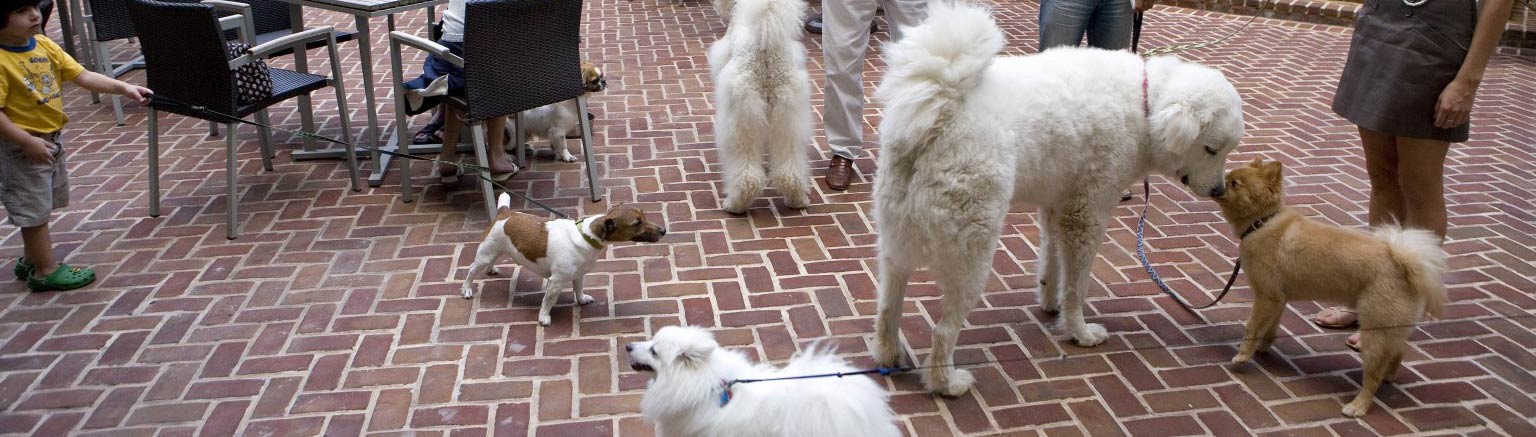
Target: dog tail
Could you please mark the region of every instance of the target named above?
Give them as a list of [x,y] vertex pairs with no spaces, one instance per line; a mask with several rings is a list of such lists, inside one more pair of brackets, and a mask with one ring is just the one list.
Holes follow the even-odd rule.
[[965,97],[979,82],[982,74],[1005,45],[1004,35],[985,6],[964,3],[932,2],[926,21],[915,27],[902,30],[905,36],[888,51],[889,69],[875,96],[884,101],[887,114],[880,131],[883,144],[914,144],[929,136],[932,129],[942,124],[964,101]]
[[498,211],[505,210],[510,210],[511,206],[511,196],[507,193],[504,192],[499,194],[497,201],[497,207]]
[[1381,225],[1373,234],[1387,243],[1392,257],[1406,272],[1408,285],[1413,292],[1420,295],[1425,301],[1425,313],[1436,320],[1442,316],[1447,301],[1444,276],[1448,270],[1447,255],[1441,247],[1439,238],[1426,230],[1404,229],[1397,225]]
[[734,6],[729,6],[729,0],[716,7],[729,7],[734,9],[728,12],[732,17],[732,22],[750,23],[750,33],[757,34],[760,41],[799,41],[803,33],[803,20],[806,4],[804,0],[734,0]]

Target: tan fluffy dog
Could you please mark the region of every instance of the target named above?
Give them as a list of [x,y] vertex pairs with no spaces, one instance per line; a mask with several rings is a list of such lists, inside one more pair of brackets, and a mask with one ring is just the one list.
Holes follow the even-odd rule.
[[1422,313],[1439,318],[1446,301],[1443,277],[1447,269],[1445,255],[1436,236],[1423,230],[1405,230],[1393,225],[1382,226],[1370,234],[1313,221],[1283,205],[1281,163],[1256,159],[1247,166],[1227,174],[1225,194],[1215,198],[1225,217],[1240,236],[1240,257],[1255,295],[1254,307],[1239,351],[1231,363],[1246,363],[1255,352],[1267,348],[1275,338],[1275,331],[1287,301],[1314,300],[1351,304],[1358,308],[1364,367],[1361,392],[1341,410],[1346,416],[1358,417],[1366,413],[1382,380],[1396,373],[1407,338]]

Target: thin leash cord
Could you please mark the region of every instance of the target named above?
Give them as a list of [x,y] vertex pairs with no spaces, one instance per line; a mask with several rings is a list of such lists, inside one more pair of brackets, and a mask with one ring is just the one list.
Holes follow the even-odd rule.
[[562,219],[575,220],[572,217],[533,199],[509,189],[500,182],[485,175],[490,169],[479,165],[456,162],[451,162],[404,153],[384,150],[373,147],[353,144],[314,133],[274,126],[253,121],[211,110],[204,106],[192,105],[159,95],[152,95],[151,99],[165,105],[208,115],[227,121],[231,121],[324,141],[402,158],[457,166],[467,174],[471,174],[492,184],[503,192],[516,196]]
[[[1214,39],[1196,43],[1178,44],[1150,49],[1140,55],[1144,57],[1150,57],[1162,54],[1167,54],[1202,48],[1221,43],[1230,39],[1247,28],[1268,8],[1270,0],[1263,0],[1253,14],[1241,25],[1233,29],[1223,36]],[[1136,12],[1133,29],[1133,52],[1137,46],[1143,21],[1141,12]]]
[[[949,366],[880,367],[856,371],[802,375],[783,377],[751,379],[739,379],[726,382],[724,386],[728,392],[733,385],[763,382],[840,377],[877,373],[886,376],[894,374],[933,369],[976,367],[994,364],[1003,364],[1019,362],[1040,361],[1051,359],[1065,359],[1072,356],[1086,356],[1058,352],[1055,356],[1010,358],[960,363],[955,363]],[[1405,328],[1424,328],[1457,324],[1503,320],[1510,321],[1524,319],[1536,319],[1536,314],[1522,314],[1520,315],[1504,315],[1448,320],[1442,320],[1402,325],[1394,325],[1365,328],[1357,328],[1357,332]],[[1116,349],[1111,352],[1132,352],[1136,351],[1168,349],[1164,346],[1147,346],[1122,349]],[[1274,339],[1295,338],[1317,334],[1309,333],[1307,334],[1277,334]],[[1248,339],[1244,337],[1240,339],[1220,341],[1216,344],[1227,344]]]

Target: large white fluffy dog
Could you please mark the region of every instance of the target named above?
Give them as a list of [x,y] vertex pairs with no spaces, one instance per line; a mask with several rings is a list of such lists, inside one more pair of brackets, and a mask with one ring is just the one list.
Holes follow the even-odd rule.
[[888,394],[868,377],[856,376],[765,381],[730,385],[728,397],[722,397],[729,381],[850,372],[855,370],[830,351],[812,346],[809,352],[794,357],[784,369],[750,363],[742,353],[721,349],[708,331],[695,327],[668,326],[659,330],[651,341],[626,344],[633,370],[654,372],[654,377],[642,400],[642,415],[660,428],[660,435],[672,437],[703,436],[751,437],[760,436],[780,436],[896,437],[901,435],[888,404]]
[[[731,18],[725,35],[711,46],[708,57],[715,86],[715,135],[724,174],[723,209],[731,213],[745,213],[770,182],[785,196],[787,206],[795,209],[808,208],[811,183],[806,147],[812,135],[809,77],[805,68],[805,51],[801,41],[805,0],[716,0],[717,8],[729,8]],[[763,161],[765,153],[768,161],[765,172]]]
[[1084,292],[1109,213],[1126,185],[1153,172],[1180,180],[1200,196],[1219,194],[1223,186],[1223,162],[1243,134],[1242,106],[1236,91],[1217,70],[1165,56],[1145,61],[1131,52],[1065,48],[1025,57],[997,57],[1005,38],[984,7],[935,3],[925,21],[888,52],[890,69],[876,95],[885,101],[875,198],[880,270],[880,301],[875,356],[882,365],[895,365],[902,359],[898,327],[910,272],[929,266],[942,290],[942,318],[936,326],[924,380],[929,391],[956,396],[969,389],[973,379],[951,363],[956,337],[986,282],[1004,217],[1012,205],[1038,205],[1043,237],[1039,275],[1042,308],[1049,313],[1064,310],[1063,328],[1079,345],[1094,346],[1108,338],[1104,327],[1083,321]]

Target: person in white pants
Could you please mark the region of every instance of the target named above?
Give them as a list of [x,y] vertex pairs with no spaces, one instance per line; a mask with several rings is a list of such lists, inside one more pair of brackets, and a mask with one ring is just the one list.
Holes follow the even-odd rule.
[[863,108],[865,101],[862,74],[870,39],[870,30],[877,8],[883,7],[892,40],[900,40],[902,28],[916,26],[926,17],[928,0],[822,0],[822,37],[826,82],[824,97],[823,123],[828,143],[834,154],[826,175],[827,187],[834,190],[847,190],[853,171],[853,163],[860,155],[863,144]]

